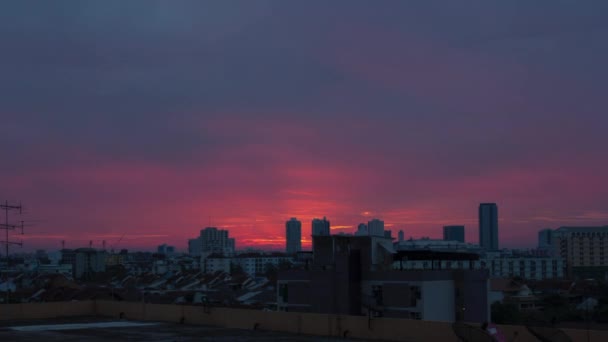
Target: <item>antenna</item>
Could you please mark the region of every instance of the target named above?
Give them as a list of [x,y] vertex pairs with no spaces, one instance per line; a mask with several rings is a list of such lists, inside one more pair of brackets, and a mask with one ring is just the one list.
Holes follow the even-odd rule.
[[[21,221],[20,225],[9,224],[9,210],[18,210],[20,215],[22,212],[22,204],[17,205],[9,204],[9,202],[5,200],[5,204],[0,204],[0,209],[3,209],[5,212],[5,223],[0,225],[0,229],[5,229],[5,240],[0,242],[5,244],[6,260],[6,276],[8,281],[9,271],[10,271],[9,252],[9,245],[17,245],[21,247],[23,246],[23,242],[17,242],[9,240],[9,231],[14,231],[21,228],[21,234],[24,235],[24,221]],[[8,304],[10,301],[10,296],[9,298],[10,291],[6,290],[6,303]]]

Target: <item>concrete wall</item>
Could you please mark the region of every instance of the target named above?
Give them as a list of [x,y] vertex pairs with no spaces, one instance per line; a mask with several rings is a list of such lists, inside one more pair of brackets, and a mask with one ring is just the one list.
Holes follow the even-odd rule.
[[[85,301],[79,302],[36,303],[0,305],[0,320],[17,320],[99,315],[118,318],[122,312],[125,319],[173,322],[179,322],[183,318],[186,324],[219,326],[227,328],[268,330],[310,335],[329,336],[346,336],[354,338],[394,341],[458,341],[449,323],[390,318],[375,318],[370,320],[363,316],[340,316],[308,313],[255,311],[242,309],[218,308],[205,308],[201,306],[168,305],[160,304],[146,304],[139,302]],[[509,340],[517,333],[517,342],[538,341],[522,326],[498,326]],[[587,341],[587,334],[586,330],[562,329],[575,341]],[[589,341],[593,342],[608,341],[608,331],[596,331],[589,331]]]
[[95,301],[81,301],[79,302],[60,302],[38,303],[8,304],[0,304],[0,320],[21,320],[42,319],[75,316],[91,316],[95,315]]
[[421,294],[422,297],[423,311],[422,319],[427,320],[450,322],[455,322],[455,304],[454,281],[450,280],[445,280],[443,281],[431,281],[422,283]]

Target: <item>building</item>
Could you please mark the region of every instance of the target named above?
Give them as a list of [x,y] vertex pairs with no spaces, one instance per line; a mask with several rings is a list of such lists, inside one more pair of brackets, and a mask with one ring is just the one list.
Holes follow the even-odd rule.
[[202,252],[202,243],[200,237],[199,238],[189,239],[188,242],[188,253],[192,256],[201,256]]
[[564,279],[567,266],[563,258],[555,257],[500,257],[498,258],[492,258],[482,259],[482,266],[489,269],[491,277],[498,278],[506,278],[519,277],[529,280]]
[[357,230],[355,234],[357,236],[365,236],[369,235],[367,225],[363,223],[360,223],[358,226]]
[[444,226],[443,229],[443,240],[448,241],[456,241],[464,243],[465,241],[465,227],[461,225],[453,225],[449,226]]
[[401,229],[398,233],[398,241],[403,241],[404,239],[404,231],[402,230]]
[[521,257],[504,255],[504,256],[481,255],[477,252],[434,249],[420,248],[399,251],[393,263],[393,269],[400,270],[447,270],[452,269],[465,270],[469,269],[476,270],[487,270],[490,277],[495,278],[505,278],[520,277],[524,279],[531,280],[564,279],[565,273],[565,263],[562,258],[542,257]]
[[268,254],[262,253],[246,253],[231,257],[227,257],[220,254],[213,254],[204,259],[204,273],[214,273],[220,271],[230,273],[237,268],[241,268],[243,272],[250,276],[259,276],[267,273],[269,270],[274,269],[278,270],[284,264],[290,264],[294,263],[294,257],[283,253],[272,253]]
[[36,270],[38,274],[61,274],[69,278],[73,278],[73,269],[72,264],[39,264]]
[[546,251],[550,251],[552,248],[553,230],[551,229],[544,229],[538,232],[538,249],[541,250]]
[[313,236],[315,236],[326,235],[324,236],[330,235],[330,221],[328,221],[325,216],[322,220],[317,218],[313,219],[312,222],[312,227],[311,231]]
[[157,247],[157,253],[160,254],[167,255],[171,255],[175,254],[175,248],[174,246],[170,246],[166,244],[163,244]]
[[499,250],[498,227],[498,211],[496,203],[482,203],[479,207],[479,243],[481,247],[487,250]]
[[213,254],[204,259],[204,267],[203,272],[211,274],[219,271],[223,272],[230,273],[232,268],[232,258],[223,256],[222,254]]
[[204,254],[208,255],[214,253],[218,253],[226,255],[234,255],[235,249],[235,239],[229,237],[229,231],[220,229],[216,227],[206,227],[200,231],[200,237],[188,240],[189,254],[193,256],[200,256]]
[[334,236],[313,236],[313,242],[316,246],[310,270],[290,270],[279,273],[277,284],[277,306],[280,311],[312,312],[339,315],[362,315],[370,317],[395,317],[452,322],[456,321],[479,322],[489,321],[489,304],[487,300],[488,286],[488,276],[486,270],[456,270],[400,271],[392,269],[394,252],[391,240],[380,236]]
[[80,248],[75,250],[67,249],[61,250],[62,257],[61,264],[72,264],[73,278],[78,279],[90,279],[96,273],[105,272],[106,266],[107,252],[98,250],[91,248]]
[[256,276],[266,274],[270,269],[274,269],[278,270],[283,264],[291,264],[295,261],[293,255],[289,255],[281,253],[271,253],[269,254],[244,254],[236,256],[232,260],[233,264],[240,266],[245,273],[251,276]]
[[372,220],[368,222],[367,226],[368,232],[370,236],[384,236],[384,221],[377,219],[372,219]]
[[426,237],[421,239],[414,239],[399,241],[395,243],[395,248],[397,251],[418,250],[448,251],[455,252],[463,252],[482,253],[483,251],[478,245],[451,240],[433,239]]
[[[301,251],[301,240],[302,236],[301,231],[301,222],[295,218],[291,218],[290,220],[286,222],[285,227],[286,225],[286,253],[290,254],[294,254]],[[314,220],[313,222],[313,230],[314,228]]]
[[556,254],[557,254],[566,260],[568,275],[574,277],[602,279],[608,279],[608,254],[606,250],[608,247],[608,226],[598,226],[594,227],[561,227],[553,232],[552,243],[552,247]]

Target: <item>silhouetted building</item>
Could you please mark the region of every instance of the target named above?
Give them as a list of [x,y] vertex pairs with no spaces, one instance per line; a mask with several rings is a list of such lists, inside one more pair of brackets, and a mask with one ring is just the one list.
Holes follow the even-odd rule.
[[384,221],[377,219],[372,219],[372,220],[368,222],[367,226],[368,232],[370,236],[384,236]]
[[207,227],[200,231],[200,236],[195,239],[191,239],[188,241],[189,253],[194,256],[198,256],[204,254],[219,253],[225,255],[233,255],[235,251],[235,238],[229,238],[229,231],[216,228],[217,227]]
[[394,252],[391,240],[380,236],[335,236],[312,236],[315,247],[312,264],[309,270],[290,270],[279,273],[277,284],[278,295],[277,306],[280,311],[311,312],[344,315],[361,315],[410,318],[427,320],[481,322],[489,320],[488,285],[488,274],[486,270],[441,270],[419,271],[399,271],[392,269]]
[[363,223],[360,223],[358,226],[358,228],[355,234],[357,236],[367,236],[369,235],[367,225]]
[[551,229],[544,229],[538,232],[538,249],[546,251],[548,251],[552,249],[553,230]]
[[443,239],[447,241],[452,241],[465,242],[465,227],[460,225],[453,225],[451,226],[444,226],[443,229]]
[[325,216],[322,220],[317,218],[316,218],[312,220],[312,224],[311,231],[313,236],[321,236],[326,235],[324,236],[330,235],[330,221],[328,221]]
[[499,250],[498,227],[498,211],[496,203],[482,203],[479,207],[479,243],[481,247],[487,250]]
[[62,258],[60,264],[71,264],[72,266],[73,277],[76,279],[91,279],[95,273],[105,272],[107,254],[105,251],[101,251],[91,248],[79,248],[74,250],[68,249],[62,249],[61,252]]
[[202,253],[202,243],[200,237],[199,238],[189,239],[188,242],[188,253],[192,256],[200,256]]
[[295,218],[291,218],[290,220],[286,222],[286,252],[289,254],[294,254],[301,251],[301,222]]
[[169,255],[175,254],[175,248],[176,247],[165,244],[164,244],[157,246],[157,252],[158,254]]
[[398,241],[403,241],[405,237],[404,235],[404,231],[402,230],[401,229],[398,233]]
[[384,233],[384,237],[387,238],[392,239],[392,231],[390,230],[385,230]]

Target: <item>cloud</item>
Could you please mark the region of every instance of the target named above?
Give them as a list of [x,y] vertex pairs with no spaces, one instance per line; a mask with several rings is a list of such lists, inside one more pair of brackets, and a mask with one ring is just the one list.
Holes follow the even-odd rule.
[[603,36],[606,3],[537,5],[528,2],[447,4],[397,2],[371,6],[366,2],[333,3],[235,2],[230,4],[190,2],[132,2],[125,4],[66,2],[58,5],[42,5],[34,12],[23,2],[0,5],[1,77],[0,141],[7,151],[0,168],[0,193],[27,203],[49,237],[29,240],[39,246],[65,238],[84,245],[92,238],[128,234],[147,238],[126,240],[124,245],[145,248],[166,242],[184,247],[187,239],[209,224],[228,227],[239,245],[281,246],[285,219],[295,216],[305,222],[324,215],[341,231],[375,216],[411,235],[439,236],[443,224],[465,224],[469,233],[476,228],[477,203],[496,200],[500,211],[501,239],[508,244],[524,244],[522,235],[548,225],[606,222],[604,203],[608,202],[606,144],[603,84],[607,71],[608,46]]

